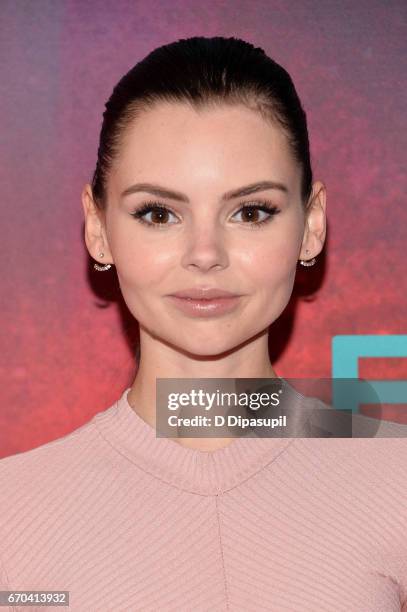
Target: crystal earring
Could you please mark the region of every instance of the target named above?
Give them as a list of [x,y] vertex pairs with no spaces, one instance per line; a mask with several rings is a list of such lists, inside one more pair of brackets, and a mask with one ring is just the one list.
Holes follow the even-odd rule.
[[[315,264],[316,260],[316,258],[315,257],[308,261],[304,260],[300,260],[300,264],[304,266],[311,266]],[[310,251],[306,250],[306,254],[307,253]]]
[[[103,271],[107,270],[111,268],[111,264],[107,264],[103,266],[102,266],[95,262],[94,267],[97,271]],[[100,258],[103,258],[104,256],[104,252],[103,254],[102,252],[98,254]]]

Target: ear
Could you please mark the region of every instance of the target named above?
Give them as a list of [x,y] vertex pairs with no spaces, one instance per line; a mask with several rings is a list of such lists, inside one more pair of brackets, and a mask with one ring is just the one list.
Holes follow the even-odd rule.
[[[85,242],[90,255],[97,261],[103,264],[110,263],[114,263],[107,239],[105,221],[105,214],[96,205],[93,198],[92,189],[90,184],[86,184],[82,192],[81,198],[85,219]],[[104,254],[103,258],[100,257],[100,253]]]
[[306,216],[304,234],[299,259],[308,260],[318,255],[322,250],[326,236],[326,189],[324,184],[320,180],[313,183],[311,195],[308,202],[305,214]]

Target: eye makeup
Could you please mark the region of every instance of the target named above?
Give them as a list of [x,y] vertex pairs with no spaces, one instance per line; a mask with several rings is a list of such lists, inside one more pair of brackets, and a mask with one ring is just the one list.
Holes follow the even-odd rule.
[[[166,223],[162,221],[163,216],[171,214],[175,215],[169,207],[157,201],[146,201],[137,209],[130,214],[141,223],[149,227],[156,229],[160,229],[174,223]],[[279,208],[267,200],[258,199],[254,202],[245,202],[235,214],[240,213],[248,214],[262,212],[267,214],[266,218],[259,221],[250,221],[247,223],[243,222],[243,224],[255,229],[262,227],[271,221],[274,216],[281,212]],[[161,220],[157,224],[151,221],[147,221],[143,218],[150,213],[161,215]]]

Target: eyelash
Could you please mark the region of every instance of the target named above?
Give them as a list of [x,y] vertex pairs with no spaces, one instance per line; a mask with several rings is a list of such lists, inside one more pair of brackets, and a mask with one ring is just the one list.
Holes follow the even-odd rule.
[[[268,213],[270,215],[261,221],[253,222],[242,222],[246,225],[248,225],[253,229],[257,229],[271,221],[273,217],[281,211],[276,206],[271,204],[268,200],[256,200],[256,203],[246,203],[236,212],[240,212],[246,209],[257,210]],[[130,214],[139,221],[139,222],[155,229],[160,229],[160,227],[164,227],[172,224],[164,223],[154,223],[144,220],[143,216],[148,213],[154,211],[167,212],[174,214],[168,207],[155,201],[147,201],[140,208]]]

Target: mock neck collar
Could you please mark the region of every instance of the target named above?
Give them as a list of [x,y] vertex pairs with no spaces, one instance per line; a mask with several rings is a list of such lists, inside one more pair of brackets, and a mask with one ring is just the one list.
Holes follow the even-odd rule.
[[[139,416],[129,403],[127,397],[131,389],[129,386],[123,393],[116,403],[107,410],[97,413],[94,418],[95,423],[101,434],[115,449],[144,471],[170,485],[189,492],[204,495],[215,495],[220,494],[238,485],[254,475],[267,465],[275,460],[288,446],[294,442],[296,438],[270,438],[254,436],[236,437],[225,447],[209,451],[204,451],[185,447],[171,439],[156,437],[156,430]],[[306,398],[297,392],[285,381],[287,388],[291,395],[290,402],[293,409],[300,408]]]

